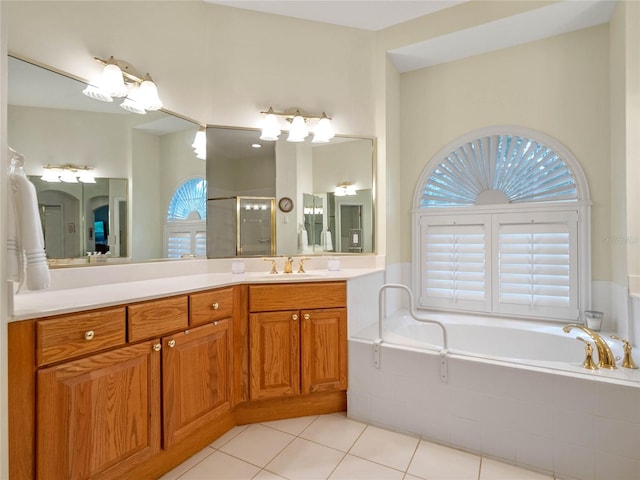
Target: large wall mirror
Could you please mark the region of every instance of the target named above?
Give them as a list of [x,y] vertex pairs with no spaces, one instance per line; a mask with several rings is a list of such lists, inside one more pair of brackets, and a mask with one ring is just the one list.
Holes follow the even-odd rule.
[[[50,68],[10,55],[8,61],[8,144],[25,157],[25,170],[37,190],[47,256],[53,266],[85,265],[91,262],[137,262],[170,258],[347,253],[374,253],[374,139],[336,136],[329,144],[296,143],[260,141],[258,130],[226,127],[207,127],[207,161],[197,157],[192,146],[199,124],[163,110],[140,115],[121,110],[118,102],[100,102],[82,95],[86,83]],[[47,182],[41,179],[45,165],[91,167],[96,184]],[[351,187],[347,196],[335,187],[347,184]],[[99,259],[89,257],[88,253],[100,253]]]
[[209,258],[236,256],[318,254],[365,254],[374,252],[374,142],[373,138],[335,137],[328,143],[312,144],[311,138],[299,143],[288,143],[284,134],[277,142],[261,141],[259,130],[209,126],[207,130],[207,249]]
[[[204,235],[204,198],[200,210],[193,205],[194,201],[183,197],[189,186],[198,185],[204,193],[206,162],[196,157],[192,145],[199,126],[195,123],[162,111],[141,115],[130,113],[120,108],[118,102],[104,103],[87,97],[81,93],[86,85],[81,81],[10,55],[8,61],[8,144],[25,157],[25,172],[36,187],[45,238],[45,250],[52,265],[86,264],[90,260],[87,252],[104,254],[98,260],[108,262],[134,262],[184,256],[184,252],[205,254],[204,244],[193,248],[192,239]],[[41,179],[44,165],[91,167],[97,183],[48,182]]]

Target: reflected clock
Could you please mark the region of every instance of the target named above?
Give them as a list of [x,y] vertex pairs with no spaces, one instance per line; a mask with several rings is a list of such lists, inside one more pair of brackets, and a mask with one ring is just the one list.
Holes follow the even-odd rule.
[[290,212],[293,208],[293,202],[291,198],[287,197],[283,197],[278,201],[278,206],[281,211],[286,213]]

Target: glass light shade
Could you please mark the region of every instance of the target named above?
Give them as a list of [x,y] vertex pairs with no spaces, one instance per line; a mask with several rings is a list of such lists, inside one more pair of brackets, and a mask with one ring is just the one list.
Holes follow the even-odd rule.
[[304,118],[298,115],[293,118],[289,135],[287,139],[288,142],[303,142],[308,135],[308,130]]
[[354,185],[347,185],[345,189],[345,195],[350,196],[358,194]]
[[334,195],[337,196],[345,196],[346,194],[346,187],[342,186],[338,186],[335,188]]
[[195,153],[197,158],[202,160],[206,160],[206,148],[202,148],[204,149],[195,149],[194,152]]
[[105,65],[99,85],[100,89],[113,97],[123,97],[127,95],[127,87],[126,87],[121,69],[115,64],[109,64]]
[[79,172],[78,176],[78,180],[82,183],[96,183],[95,177],[89,171],[85,170]]
[[43,173],[42,177],[41,175],[41,180],[48,182],[56,182],[56,183],[60,182],[59,174],[55,171],[52,169],[48,168],[44,168]]
[[330,119],[325,116],[320,119],[314,133],[313,143],[326,143],[335,136],[331,123]]
[[278,118],[273,114],[267,114],[264,120],[263,127],[260,138],[261,140],[270,141],[276,141],[281,133],[279,126]]
[[139,96],[139,101],[146,110],[153,111],[161,109],[163,107],[163,103],[159,97],[157,87],[153,81],[149,79],[145,79],[140,85]]
[[60,175],[60,179],[62,182],[69,183],[78,183],[78,180],[75,172],[71,170],[67,169],[63,169]]
[[192,144],[192,148],[194,148],[194,150],[202,149],[206,148],[206,131],[203,129],[199,129],[195,136],[194,141]]
[[146,114],[146,111],[143,106],[139,100],[140,94],[140,88],[138,85],[134,85],[129,92],[126,99],[121,103],[120,107],[129,112],[139,114]]
[[85,95],[90,98],[104,102],[113,102],[113,98],[109,94],[93,84],[90,84],[81,92]]

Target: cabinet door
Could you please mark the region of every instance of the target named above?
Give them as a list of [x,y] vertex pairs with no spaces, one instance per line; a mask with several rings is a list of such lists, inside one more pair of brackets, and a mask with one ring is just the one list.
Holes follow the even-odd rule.
[[302,317],[302,338],[301,342],[302,374],[302,394],[326,391],[343,390],[347,389],[347,334],[346,309],[342,308],[334,309],[304,310],[300,313]]
[[230,319],[224,319],[171,336],[163,338],[163,397],[164,419],[164,446],[167,448],[181,441],[191,433],[231,409],[231,378],[232,356],[231,325]]
[[296,395],[300,393],[299,328],[299,311],[289,311],[254,313],[250,315],[250,398],[254,400]]
[[160,353],[153,348],[159,341],[148,342],[126,347],[40,370],[37,374],[37,478],[42,480],[104,478],[118,478],[134,465],[150,458],[160,450]]

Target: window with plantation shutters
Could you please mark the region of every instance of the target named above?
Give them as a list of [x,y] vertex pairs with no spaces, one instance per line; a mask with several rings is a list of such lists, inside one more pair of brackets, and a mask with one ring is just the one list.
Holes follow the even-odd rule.
[[167,216],[167,222],[165,226],[165,256],[169,258],[181,258],[187,256],[206,257],[206,180],[196,177],[183,182],[176,190],[170,201]]
[[495,284],[493,302],[495,312],[530,316],[560,318],[570,320],[577,318],[578,314],[577,291],[577,249],[575,244],[577,237],[577,212],[563,212],[532,215],[517,215],[511,214],[494,216],[493,227],[497,250],[496,269],[493,280]]
[[488,252],[490,257],[490,251],[487,247],[486,234],[486,218],[482,216],[464,216],[453,221],[448,218],[422,219],[422,244],[423,276],[421,297],[423,305],[438,307],[447,307],[464,310],[485,310],[487,301],[491,298],[487,295],[486,280],[487,269],[486,262]]
[[562,321],[576,321],[581,310],[590,309],[590,214],[588,185],[578,162],[564,146],[543,134],[516,127],[491,127],[477,131],[483,135],[467,134],[443,149],[429,163],[423,172],[414,195],[413,276],[415,287],[419,292],[417,307]]

